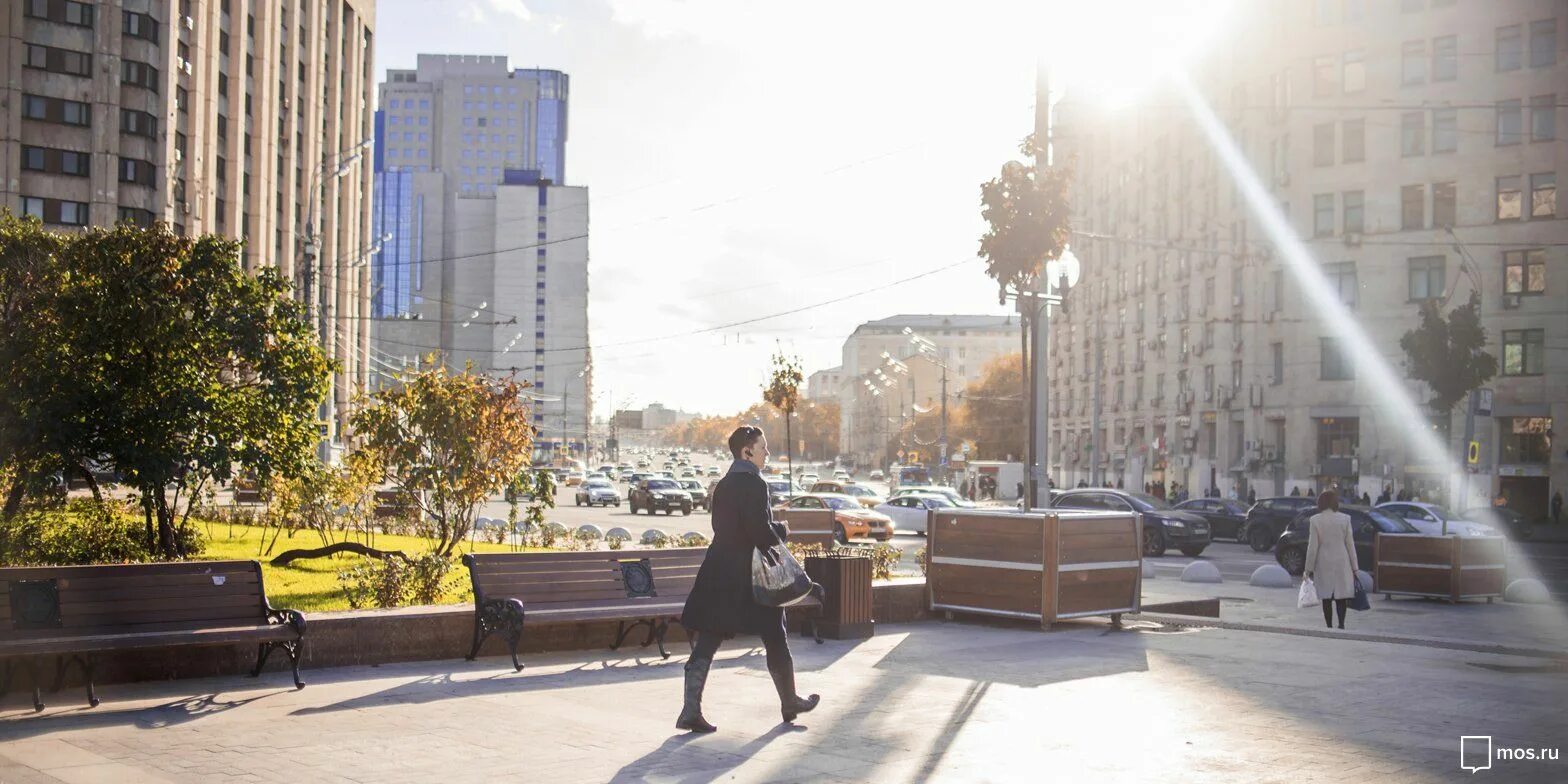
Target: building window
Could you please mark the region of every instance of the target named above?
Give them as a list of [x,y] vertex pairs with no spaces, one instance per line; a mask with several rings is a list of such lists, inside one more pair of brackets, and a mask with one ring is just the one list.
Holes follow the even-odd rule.
[[1518,176],[1496,177],[1496,221],[1519,220],[1522,215],[1522,178]]
[[[64,200],[55,202],[58,206],[58,218],[55,222],[63,225],[84,226],[88,223],[88,204]],[[54,202],[54,200],[46,200],[46,213],[48,202]]]
[[1332,236],[1334,232],[1334,194],[1317,194],[1313,196],[1314,206],[1313,236],[1318,237]]
[[1338,339],[1332,338],[1320,338],[1320,380],[1350,380],[1354,379],[1353,369],[1340,348]]
[[1324,123],[1313,126],[1313,166],[1333,166],[1334,160],[1335,128],[1333,123]]
[[22,148],[22,170],[47,171],[45,150],[43,148],[24,146]]
[[1423,185],[1410,185],[1401,187],[1401,230],[1417,230],[1425,228],[1425,189]]
[[1426,82],[1426,46],[1424,41],[1417,40],[1403,43],[1402,50],[1401,84],[1405,86],[1418,85]]
[[1342,262],[1324,265],[1325,276],[1330,286],[1337,292],[1340,299],[1347,307],[1352,308],[1357,306],[1358,290],[1357,274],[1355,262]]
[[123,11],[123,32],[124,36],[140,38],[155,43],[159,41],[159,27],[152,17],[145,14],[128,11]]
[[1456,182],[1439,182],[1432,185],[1433,196],[1432,223],[1435,228],[1443,228],[1456,226],[1457,198]]
[[154,214],[148,210],[126,207],[118,207],[117,221],[146,228],[150,228],[154,221]]
[[1341,155],[1343,163],[1361,162],[1365,160],[1365,120],[1358,119],[1344,121],[1341,133]]
[[1356,457],[1359,449],[1359,418],[1321,418],[1317,420],[1317,459],[1321,461],[1332,458],[1345,458]]
[[140,160],[121,157],[119,167],[119,182],[140,184],[148,186],[153,186],[153,166],[149,162]]
[[1423,155],[1425,150],[1425,112],[1405,112],[1401,119],[1401,153],[1403,157],[1409,157]]
[[91,77],[92,54],[64,49],[30,44],[26,46],[24,65],[31,68],[85,77]]
[[1451,35],[1433,39],[1432,66],[1432,82],[1455,81],[1458,77],[1459,65],[1457,36]]
[[1557,203],[1555,181],[1555,173],[1548,172],[1530,175],[1531,199],[1531,218],[1551,218],[1556,216]]
[[1456,152],[1458,145],[1458,132],[1457,109],[1434,109],[1432,113],[1433,127],[1433,134],[1432,145],[1434,153],[1441,153]]
[[22,204],[22,212],[24,216],[36,218],[40,220],[44,220],[44,200],[41,198],[24,196],[21,200]]
[[1501,146],[1512,145],[1521,143],[1523,139],[1523,118],[1522,101],[1516,99],[1496,102],[1496,133],[1496,145]]
[[1542,375],[1544,371],[1544,329],[1502,330],[1503,353],[1502,374],[1506,376],[1529,376]]
[[1556,62],[1557,32],[1557,24],[1555,18],[1533,21],[1530,25],[1530,66],[1534,68],[1554,66]]
[[126,59],[122,61],[122,83],[138,86],[156,93],[159,91],[159,75],[157,69],[151,65]]
[[1408,261],[1408,298],[1412,301],[1418,301],[1441,298],[1446,290],[1446,259],[1442,256],[1411,257]]
[[1313,59],[1313,95],[1318,98],[1333,95],[1333,84],[1336,68],[1335,58],[1331,56],[1319,56]]
[[1348,94],[1359,93],[1365,89],[1366,77],[1364,54],[1361,50],[1352,50],[1346,52],[1343,57],[1343,91]]
[[1533,96],[1530,101],[1531,113],[1531,141],[1548,141],[1555,140],[1556,95]]
[[1271,343],[1271,385],[1277,386],[1284,384],[1284,344],[1280,342]]
[[73,0],[52,3],[47,0],[27,0],[23,15],[59,23],[90,28],[94,26],[94,5]]
[[1504,251],[1504,293],[1511,295],[1543,295],[1546,290],[1545,278],[1546,274],[1545,253],[1544,249]]
[[1500,463],[1509,464],[1534,463],[1545,464],[1550,462],[1552,443],[1552,417],[1512,417],[1501,419],[1499,423],[1500,437]]
[[1364,191],[1347,191],[1342,194],[1343,208],[1343,232],[1361,234],[1364,230]]
[[1502,72],[1517,70],[1522,67],[1523,57],[1523,44],[1522,31],[1519,25],[1504,26],[1495,29],[1495,71]]

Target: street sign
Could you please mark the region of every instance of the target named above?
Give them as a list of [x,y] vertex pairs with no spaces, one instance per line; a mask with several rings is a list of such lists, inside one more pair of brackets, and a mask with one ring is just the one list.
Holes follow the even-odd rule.
[[1478,465],[1480,457],[1480,446],[1478,441],[1473,440],[1469,442],[1467,452],[1467,465],[1474,466]]
[[1475,416],[1488,417],[1492,415],[1493,407],[1493,390],[1488,388],[1479,388],[1474,391],[1472,398]]

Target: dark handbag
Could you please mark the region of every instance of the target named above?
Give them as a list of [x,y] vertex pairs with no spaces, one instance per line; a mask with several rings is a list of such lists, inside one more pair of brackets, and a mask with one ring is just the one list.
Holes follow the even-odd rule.
[[1354,578],[1354,596],[1347,605],[1352,610],[1362,611],[1371,610],[1370,602],[1366,592],[1360,582],[1359,577]]
[[812,582],[803,569],[786,547],[781,544],[764,549],[759,548],[753,549],[752,568],[752,591],[754,601],[758,604],[771,607],[786,607],[797,603],[809,596],[812,589]]

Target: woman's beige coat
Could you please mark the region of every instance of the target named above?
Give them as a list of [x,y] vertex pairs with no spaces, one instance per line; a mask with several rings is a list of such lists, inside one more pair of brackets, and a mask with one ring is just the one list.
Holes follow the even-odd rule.
[[1309,541],[1304,570],[1312,575],[1318,596],[1322,599],[1349,599],[1354,597],[1354,578],[1358,565],[1349,516],[1343,512],[1323,511],[1312,516],[1309,521]]

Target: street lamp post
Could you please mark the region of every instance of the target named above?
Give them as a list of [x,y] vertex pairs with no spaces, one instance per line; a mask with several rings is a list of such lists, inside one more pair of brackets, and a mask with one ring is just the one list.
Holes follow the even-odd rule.
[[948,424],[947,391],[949,366],[944,362],[935,358],[937,347],[935,343],[920,336],[907,326],[903,331],[910,339],[911,344],[915,346],[916,352],[912,357],[920,358],[938,367],[941,371],[941,433],[939,442],[940,458],[940,467],[945,480],[948,474]]

